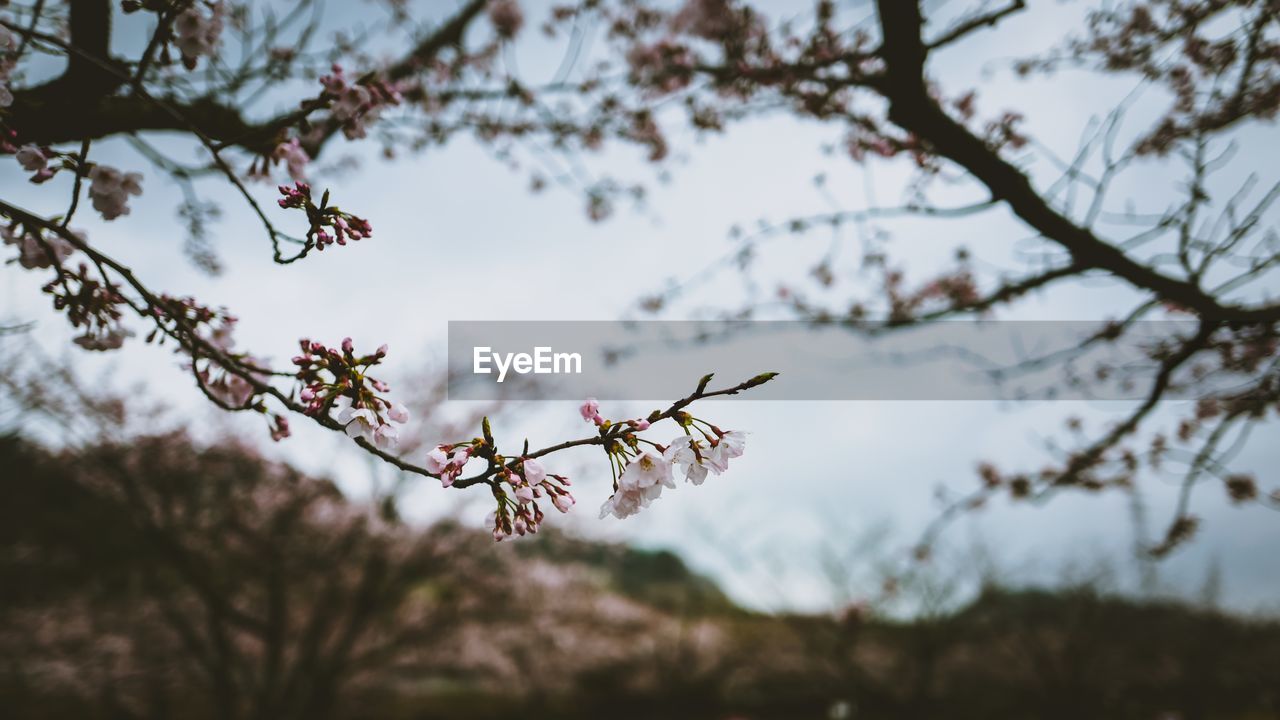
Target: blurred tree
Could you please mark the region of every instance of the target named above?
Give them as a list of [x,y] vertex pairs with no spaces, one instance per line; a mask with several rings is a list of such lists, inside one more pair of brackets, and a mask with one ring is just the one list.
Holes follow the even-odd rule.
[[405,662],[445,663],[446,657],[419,658],[418,649],[441,639],[465,614],[493,612],[501,596],[493,584],[503,577],[460,551],[468,537],[455,532],[420,532],[387,524],[345,501],[333,486],[264,461],[240,446],[199,449],[179,434],[52,455],[12,437],[3,441],[4,495],[1,545],[17,551],[6,553],[3,568],[4,656],[21,661],[5,670],[8,702],[19,702],[21,717],[77,697],[106,717],[302,718],[331,716],[375,675],[381,683]]

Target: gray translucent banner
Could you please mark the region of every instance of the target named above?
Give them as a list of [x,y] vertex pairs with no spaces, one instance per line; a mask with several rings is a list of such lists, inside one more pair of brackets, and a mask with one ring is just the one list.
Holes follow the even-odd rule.
[[[588,396],[604,400],[672,400],[689,394],[703,375],[715,372],[712,389],[732,385],[767,371],[780,373],[775,380],[748,393],[751,400],[980,400],[1057,399],[1131,400],[1146,397],[1158,368],[1152,349],[1195,334],[1196,324],[1190,321],[1152,321],[1131,323],[1118,338],[1099,339],[1104,323],[1053,321],[951,321],[912,327],[818,325],[787,321],[706,322],[686,321],[450,321],[448,334],[449,392],[450,400],[579,400]],[[1176,388],[1166,397],[1190,397]],[[1202,381],[1194,385],[1201,393],[1207,389]]]

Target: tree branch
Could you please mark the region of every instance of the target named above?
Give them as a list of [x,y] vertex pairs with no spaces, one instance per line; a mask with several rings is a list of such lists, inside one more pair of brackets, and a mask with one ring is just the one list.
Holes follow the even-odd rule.
[[960,165],[988,188],[994,198],[1006,202],[1017,216],[1048,239],[1065,247],[1078,265],[1105,270],[1172,303],[1191,309],[1207,319],[1235,322],[1272,322],[1280,319],[1280,304],[1252,307],[1223,303],[1194,283],[1170,277],[1131,258],[1114,245],[1103,240],[1053,209],[1032,186],[1029,178],[947,114],[929,95],[923,70],[928,50],[921,38],[922,18],[917,0],[877,0],[883,38],[881,53],[887,66],[885,80],[876,85],[890,103],[889,117],[894,123],[925,140],[934,151]]
[[[238,146],[255,153],[270,152],[280,131],[304,118],[314,108],[291,111],[262,121],[248,121],[240,110],[207,97],[190,100],[162,96],[163,109],[136,92],[127,96],[110,96],[111,91],[133,79],[123,66],[110,58],[107,45],[111,12],[111,0],[76,0],[73,4],[71,41],[6,23],[16,33],[63,49],[69,58],[68,71],[55,80],[38,87],[15,91],[9,122],[24,142],[49,145],[144,131],[175,131],[190,133],[193,128],[221,147]],[[406,79],[429,65],[441,50],[461,43],[467,27],[484,10],[485,0],[473,0],[399,59],[381,71],[390,82]],[[322,138],[311,147],[313,157],[341,125],[326,118]]]

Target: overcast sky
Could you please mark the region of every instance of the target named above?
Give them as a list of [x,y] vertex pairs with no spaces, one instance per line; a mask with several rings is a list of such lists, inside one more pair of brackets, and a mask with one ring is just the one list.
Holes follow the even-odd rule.
[[[559,190],[530,195],[527,174],[510,172],[469,139],[388,164],[367,144],[335,148],[360,160],[360,168],[325,177],[343,206],[373,220],[374,238],[285,267],[274,266],[264,237],[235,198],[209,187],[225,212],[210,232],[227,271],[216,279],[203,275],[182,256],[182,228],[172,215],[180,194],[150,169],[132,215],[106,225],[82,211],[74,224],[154,287],[229,308],[240,317],[239,346],[284,363],[302,335],[334,343],[349,334],[361,348],[389,342],[388,378],[407,381],[442,364],[447,320],[614,319],[632,313],[637,299],[676,277],[686,277],[731,252],[730,226],[830,210],[811,178],[827,172],[829,192],[850,210],[866,202],[869,190],[885,205],[901,198],[905,169],[886,164],[867,172],[821,150],[840,138],[838,129],[774,116],[737,125],[721,137],[698,139],[679,133],[670,182],[660,183],[638,153],[620,149],[589,161],[594,169],[649,182],[650,196],[643,213],[624,207],[607,223],[588,222],[581,195]],[[821,568],[823,554],[855,547],[880,528],[890,528],[883,555],[901,554],[938,510],[935,488],[971,489],[977,461],[991,459],[1011,468],[1036,469],[1049,461],[1042,444],[1074,413],[1096,427],[1129,407],[1121,403],[855,402],[758,402],[707,403],[700,413],[721,426],[750,431],[747,453],[730,472],[699,487],[679,487],[636,518],[595,520],[595,510],[608,494],[607,464],[598,452],[557,455],[547,464],[573,473],[580,504],[572,518],[549,518],[585,535],[678,549],[696,568],[715,574],[739,600],[763,607],[825,608],[832,596]],[[1063,154],[1071,154],[1090,118],[1111,108],[1133,85],[1070,73],[1026,82],[1013,79],[998,61],[1047,48],[1080,8],[1045,5],[953,50],[932,68],[948,91],[982,84],[982,108],[1017,107],[1027,115],[1027,131]],[[947,542],[962,550],[981,543],[1010,578],[1058,579],[1107,564],[1132,583],[1130,515],[1123,497],[1062,497],[1043,507],[1009,507],[1002,502],[951,529]],[[1230,508],[1220,487],[1204,487],[1194,510],[1205,520],[1199,539],[1159,567],[1168,589],[1194,595],[1215,562],[1221,569],[1225,601],[1239,610],[1275,610],[1280,593],[1280,515],[1262,508]],[[142,381],[147,392],[203,419],[214,416],[170,353],[137,341],[105,357],[66,350],[71,333],[38,290],[43,278],[10,265],[0,271],[0,321],[36,321],[33,335],[44,348],[69,355],[90,378],[108,368],[119,387]],[[904,223],[896,226],[892,252],[921,276],[960,243],[994,266],[1013,267],[1028,232],[1001,212],[952,224]],[[267,451],[315,471],[334,472],[353,493],[366,486],[369,464],[342,440],[302,427],[294,438]],[[1095,282],[1031,299],[1003,317],[1086,320],[1111,316],[1127,294],[1120,288]],[[528,437],[535,448],[587,430],[570,403],[529,403],[512,408],[496,429],[500,437]],[[423,482],[406,499],[407,514],[422,519],[453,513],[478,526],[487,509],[483,502],[459,505],[455,494]],[[0,163],[6,198],[38,211],[59,213],[66,194],[26,184],[15,162]],[[1270,426],[1257,433],[1236,463],[1273,487],[1280,435]],[[803,273],[831,239],[825,235],[794,242],[772,260],[780,275]],[[730,273],[708,281],[701,295],[667,316],[678,319],[713,301],[741,300],[741,283]],[[1153,532],[1169,520],[1175,491],[1172,479],[1150,478],[1144,487]],[[1156,202],[1175,179],[1157,168],[1137,172],[1120,195]],[[96,143],[94,158],[130,170],[144,165],[123,142]],[[537,43],[512,56],[530,82],[551,60],[546,48]],[[212,421],[265,437],[260,418],[218,418]],[[1154,96],[1135,105],[1136,117],[1161,106]],[[274,201],[271,185],[252,189],[266,204]],[[612,417],[649,407],[605,406]],[[1029,164],[1039,179],[1051,171],[1043,160]],[[334,26],[360,7],[330,14]],[[1158,416],[1168,425],[1172,406]]]

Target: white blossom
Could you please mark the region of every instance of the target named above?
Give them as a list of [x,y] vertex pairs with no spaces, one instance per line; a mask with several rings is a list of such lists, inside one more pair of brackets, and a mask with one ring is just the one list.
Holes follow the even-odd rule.
[[389,419],[394,422],[402,424],[407,423],[410,418],[410,411],[404,406],[397,403],[389,403],[386,412]]
[[470,449],[465,447],[458,448],[450,457],[447,446],[437,446],[428,453],[424,465],[428,472],[439,476],[443,487],[450,487],[459,476],[470,458]]
[[449,456],[443,447],[437,447],[428,452],[424,466],[430,473],[437,474],[444,472],[449,463]]
[[723,472],[727,468],[729,460],[743,455],[745,449],[746,433],[739,431],[730,431],[723,435],[707,455],[706,463],[714,469],[719,467],[719,472]]
[[686,435],[682,435],[671,441],[664,453],[664,458],[669,462],[680,467],[684,471],[686,480],[696,485],[700,485],[704,482],[709,470],[713,470],[716,474],[720,474],[721,468],[705,464],[706,449],[701,447],[701,443]]
[[[363,438],[380,449],[388,449],[395,446],[398,441],[398,431],[391,423],[402,423],[408,420],[408,411],[393,413],[385,407],[382,411],[369,407],[356,407],[348,396],[340,396],[334,400],[332,408],[337,411],[335,418],[344,428],[344,432],[352,439]],[[397,407],[387,403],[387,408]]]
[[625,519],[639,512],[647,503],[639,494],[626,492],[619,490],[607,499],[600,509],[600,519],[612,514],[619,519]]
[[567,513],[572,508],[576,501],[574,497],[568,493],[557,494],[552,497],[552,502],[557,509],[562,513]]
[[543,482],[547,476],[546,470],[538,460],[531,458],[527,458],[522,461],[523,471],[523,476],[529,485],[534,486]]
[[664,458],[647,451],[632,461],[624,470],[618,482],[618,489],[604,504],[601,509],[601,518],[611,514],[621,519],[633,515],[659,497],[664,487],[676,487],[672,478],[672,466]]

